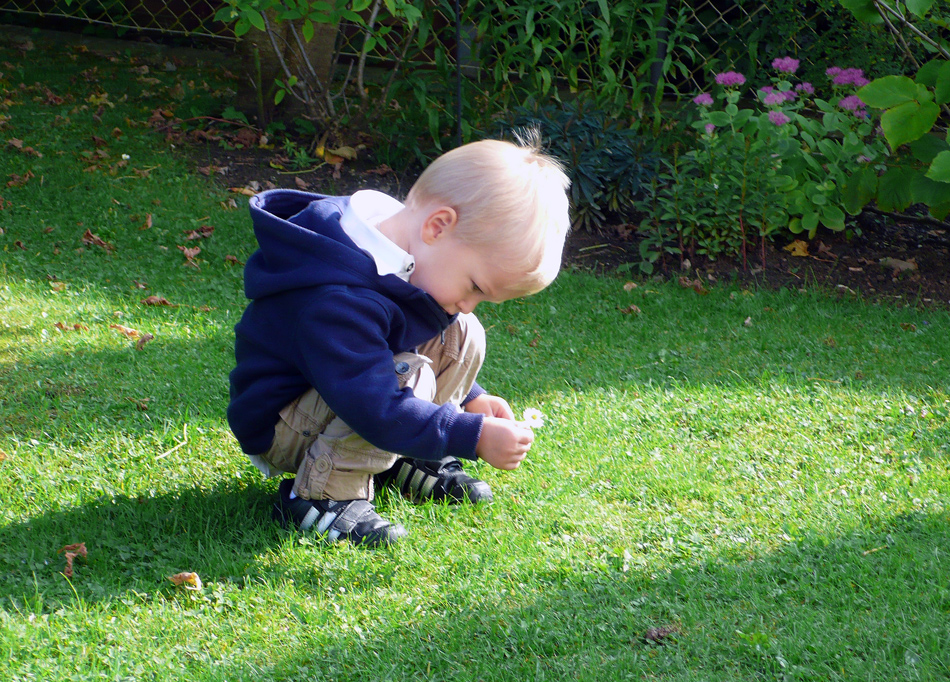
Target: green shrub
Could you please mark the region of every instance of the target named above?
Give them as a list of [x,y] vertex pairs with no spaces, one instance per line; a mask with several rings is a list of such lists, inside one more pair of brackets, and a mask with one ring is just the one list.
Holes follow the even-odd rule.
[[532,109],[520,107],[514,111],[511,119],[500,124],[501,133],[534,128],[540,132],[547,151],[564,163],[571,181],[571,201],[574,229],[596,230],[611,224],[627,223],[632,220],[635,203],[645,183],[649,183],[656,170],[656,158],[651,145],[632,128],[625,126],[602,111],[571,103],[564,103],[558,106],[551,105]]

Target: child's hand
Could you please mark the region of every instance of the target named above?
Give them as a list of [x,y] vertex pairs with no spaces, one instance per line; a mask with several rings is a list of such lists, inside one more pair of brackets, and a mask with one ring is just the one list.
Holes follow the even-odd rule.
[[476,446],[476,454],[482,459],[497,469],[510,470],[516,469],[524,459],[534,439],[534,432],[528,427],[510,418],[499,418],[487,415],[484,421],[482,431]]
[[483,393],[466,404],[464,408],[466,412],[483,414],[489,417],[494,417],[512,420],[514,419],[514,414],[508,402],[503,398],[485,393]]

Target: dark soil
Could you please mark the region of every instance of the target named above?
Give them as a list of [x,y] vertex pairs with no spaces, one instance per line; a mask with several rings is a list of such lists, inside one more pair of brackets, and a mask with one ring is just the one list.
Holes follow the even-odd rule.
[[[806,244],[808,255],[793,255],[787,248],[793,240],[791,236],[766,245],[764,264],[760,244],[750,244],[745,263],[740,258],[711,261],[699,258],[681,263],[678,258],[659,265],[658,276],[697,279],[707,286],[726,281],[771,288],[792,287],[817,287],[842,295],[907,305],[950,308],[950,224],[935,221],[923,214],[885,215],[869,210],[855,220],[856,236],[846,240],[843,234],[824,232]],[[261,189],[276,187],[297,188],[324,194],[347,194],[362,188],[378,189],[401,199],[412,185],[414,174],[398,174],[384,166],[359,169],[358,164],[326,165],[309,172],[282,172],[271,165],[287,164],[277,153],[258,149],[232,150],[210,147],[202,150],[203,160],[197,162],[229,187]],[[578,230],[569,237],[565,250],[565,265],[602,274],[619,274],[632,278],[638,277],[639,250],[636,232],[622,227],[595,233]]]

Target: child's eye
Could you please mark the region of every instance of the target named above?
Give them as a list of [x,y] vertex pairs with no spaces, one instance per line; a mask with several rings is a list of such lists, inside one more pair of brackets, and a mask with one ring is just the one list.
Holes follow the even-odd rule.
[[482,292],[478,285],[473,282],[472,284],[472,288],[474,292],[478,293],[482,293]]

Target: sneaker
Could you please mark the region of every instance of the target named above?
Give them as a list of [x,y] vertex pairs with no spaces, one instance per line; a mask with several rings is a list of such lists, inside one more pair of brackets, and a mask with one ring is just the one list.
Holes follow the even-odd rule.
[[462,463],[455,457],[445,457],[440,460],[430,461],[402,458],[390,469],[376,476],[376,486],[392,485],[405,497],[418,504],[431,499],[436,501],[482,503],[492,502],[493,495],[487,483],[469,476],[463,472]]
[[274,507],[273,517],[285,527],[291,526],[302,531],[313,531],[331,541],[348,540],[354,544],[369,547],[387,546],[408,535],[402,524],[392,524],[377,514],[374,507],[369,501],[360,499],[348,501],[291,499],[290,495],[295,479],[285,479],[280,483],[278,500]]

